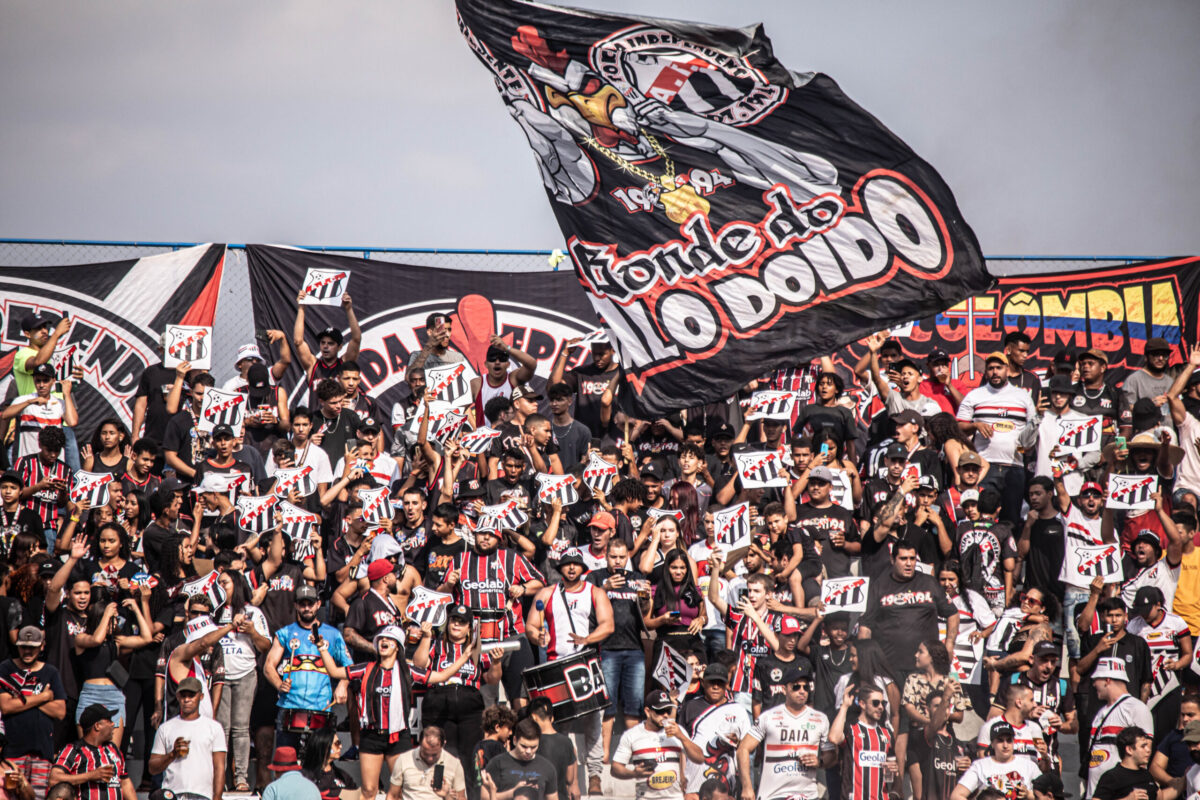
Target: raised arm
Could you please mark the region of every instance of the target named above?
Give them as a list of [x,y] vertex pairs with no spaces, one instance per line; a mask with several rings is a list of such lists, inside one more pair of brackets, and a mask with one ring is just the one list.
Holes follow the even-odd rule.
[[342,295],[341,303],[346,313],[348,326],[350,330],[350,338],[343,355],[343,359],[347,361],[356,360],[360,352],[362,340],[362,333],[354,310],[350,293],[346,292]]
[[306,296],[306,292],[302,291],[297,295],[297,308],[292,335],[292,345],[295,349],[296,356],[303,371],[307,373],[315,362],[316,359],[305,340],[305,308],[302,302]]

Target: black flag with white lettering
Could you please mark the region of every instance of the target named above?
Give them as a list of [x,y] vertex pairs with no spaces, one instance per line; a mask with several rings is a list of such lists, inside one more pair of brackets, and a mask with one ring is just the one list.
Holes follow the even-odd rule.
[[642,419],[722,399],[769,370],[802,363],[882,329],[931,315],[985,289],[991,284],[978,243],[939,174],[823,73],[793,73],[777,60],[761,26],[738,29],[603,13],[514,0],[457,0],[461,32],[494,81],[505,105],[531,146],[579,280],[610,335],[631,392],[622,392]]

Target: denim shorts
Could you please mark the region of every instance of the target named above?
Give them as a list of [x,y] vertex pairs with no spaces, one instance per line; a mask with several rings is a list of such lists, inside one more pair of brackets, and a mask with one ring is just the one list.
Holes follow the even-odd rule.
[[79,695],[75,719],[77,725],[84,710],[92,704],[99,704],[116,713],[112,719],[114,726],[120,726],[124,724],[125,718],[125,696],[122,690],[113,685],[106,684],[84,683]]

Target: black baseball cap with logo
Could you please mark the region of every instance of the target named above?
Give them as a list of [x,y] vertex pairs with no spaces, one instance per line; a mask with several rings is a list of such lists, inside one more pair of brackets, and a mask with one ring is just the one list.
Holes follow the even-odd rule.
[[47,363],[45,363],[34,368],[31,373],[32,377],[37,378],[47,378],[52,380],[56,378],[56,372],[53,366]]
[[25,316],[22,320],[21,325],[22,332],[28,333],[39,329],[43,327],[48,327],[52,325],[53,321],[51,317],[45,314],[37,313]]
[[12,470],[6,470],[2,473],[0,473],[0,484],[8,483],[15,484],[20,489],[24,487],[24,482],[20,474]]
[[236,438],[233,427],[227,424],[219,424],[214,426],[211,437],[214,441],[220,440],[226,438]]
[[511,399],[525,399],[535,401],[539,401],[543,399],[541,394],[534,389],[529,383],[520,383],[513,387],[511,394]]

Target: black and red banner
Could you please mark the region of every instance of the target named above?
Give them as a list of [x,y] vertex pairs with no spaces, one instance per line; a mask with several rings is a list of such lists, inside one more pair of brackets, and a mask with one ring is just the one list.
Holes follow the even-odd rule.
[[144,258],[83,265],[44,267],[0,267],[0,335],[5,353],[0,360],[0,378],[9,373],[16,349],[28,343],[20,328],[23,318],[38,312],[57,322],[67,313],[72,324],[59,343],[52,366],[64,359],[83,369],[83,381],[72,391],[79,414],[80,442],[105,418],[116,417],[129,427],[132,422],[134,397],[144,368],[161,360],[160,337],[168,324],[213,326],[225,254],[224,244],[205,244]]
[[777,60],[761,27],[735,29],[614,15],[508,0],[457,0],[461,30],[473,51],[492,73],[505,104],[530,142],[579,279],[618,350],[634,409],[644,417],[727,397],[758,374],[830,352],[876,330],[939,312],[991,285],[977,242],[938,173],[823,74],[793,74]]
[[[296,295],[308,269],[348,271],[351,275],[348,289],[364,336],[358,360],[364,388],[387,408],[407,394],[404,375],[411,354],[420,350],[426,338],[425,319],[433,312],[449,314],[452,320],[451,347],[461,353],[479,375],[485,373],[485,355],[493,333],[537,359],[535,386],[542,387],[565,341],[583,336],[596,328],[596,318],[570,272],[490,272],[432,268],[261,245],[246,246],[255,326],[291,331],[296,314]],[[335,326],[349,336],[345,312],[341,307],[305,305],[306,335],[311,343],[322,329]],[[280,384],[298,396],[301,374],[295,362]],[[576,366],[589,355],[584,347],[573,352],[567,366]]]

